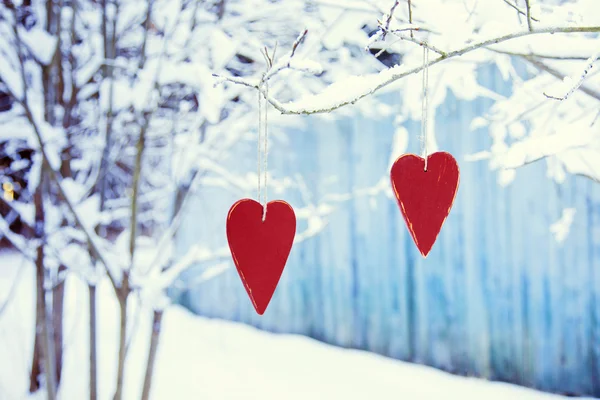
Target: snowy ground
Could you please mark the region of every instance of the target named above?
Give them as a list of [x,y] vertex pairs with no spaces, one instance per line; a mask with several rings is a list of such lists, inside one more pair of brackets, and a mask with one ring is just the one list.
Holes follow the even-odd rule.
[[[365,352],[340,349],[298,336],[276,335],[265,333],[244,325],[197,317],[174,305],[165,315],[162,341],[159,351],[152,398],[156,400],[218,399],[394,399],[417,400],[423,399],[548,400],[563,398],[510,385],[454,376],[429,368],[396,361]],[[33,267],[17,255],[2,253],[0,257],[0,311],[10,295],[10,301],[0,315],[0,400],[40,399],[44,396],[27,397],[28,373],[33,341],[34,291]],[[88,375],[87,346],[87,289],[79,280],[72,278],[68,280],[65,304],[65,366],[60,396],[64,400],[79,400],[87,398]],[[118,313],[108,285],[100,286],[99,382],[100,398],[109,400],[114,390]],[[137,323],[131,323],[132,338],[126,373],[125,399],[139,399],[149,335],[149,313],[141,312]]]

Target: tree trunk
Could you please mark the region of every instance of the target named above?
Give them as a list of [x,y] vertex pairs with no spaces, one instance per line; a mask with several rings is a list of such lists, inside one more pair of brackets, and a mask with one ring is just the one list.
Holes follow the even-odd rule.
[[123,398],[124,375],[126,354],[127,336],[127,306],[129,294],[128,287],[126,284],[127,280],[127,275],[124,275],[124,285],[121,289],[122,291],[119,296],[120,314],[120,327],[119,350],[118,362],[117,381],[116,392],[115,390],[114,400],[122,400]]
[[154,368],[160,337],[162,325],[162,320],[164,312],[163,310],[155,310],[153,314],[152,331],[145,376],[144,380],[142,396],[142,400],[148,400],[150,395],[153,376]]
[[96,288],[95,284],[88,284],[89,294],[89,325],[90,365],[89,375],[90,383],[90,400],[97,400],[97,342],[96,337],[97,329],[96,294]]
[[[40,341],[41,333],[41,329],[43,322],[42,314],[40,312],[40,307],[36,307],[35,337],[33,354],[30,375],[30,382],[29,393],[36,393],[40,388],[40,376],[42,371],[41,366],[42,359],[41,354],[41,346]],[[39,278],[36,270],[36,295],[38,300],[44,296],[43,289],[40,293],[38,288],[43,287],[43,280],[41,284],[37,281]]]
[[[48,319],[46,297],[44,286],[45,281],[44,258],[44,245],[45,227],[43,197],[45,168],[42,169],[40,182],[34,195],[35,219],[35,236],[39,243],[37,250],[35,266],[36,266],[36,289],[37,294],[36,311],[37,316],[36,321],[39,325],[36,326],[36,342],[39,349],[38,362],[38,371],[43,370],[45,377],[47,396],[48,400],[56,400],[56,377],[54,349],[54,343],[50,336],[51,325]],[[32,373],[35,371],[36,367],[32,365]],[[34,362],[36,356],[34,351]],[[32,377],[32,379],[37,379],[37,377]]]
[[[47,400],[56,400],[57,396],[56,359],[55,360],[54,342],[51,331],[52,331],[52,325],[47,312],[46,294],[42,284],[41,288],[38,286],[38,291],[42,290],[41,302],[38,298],[38,305],[41,309],[43,314],[42,317],[43,319],[41,332],[42,332],[42,356],[44,363],[44,370],[47,395]],[[43,263],[43,246],[38,247],[38,259],[40,259],[40,253],[42,254],[41,273],[44,274]],[[36,263],[36,270],[38,274],[40,269]],[[39,283],[44,281],[38,280]]]
[[[56,386],[59,387],[62,373],[63,347],[63,317],[64,303],[65,281],[63,280],[54,287],[52,297],[52,323],[54,334],[55,364],[56,378]],[[66,271],[66,267],[62,264],[58,270],[59,275]]]

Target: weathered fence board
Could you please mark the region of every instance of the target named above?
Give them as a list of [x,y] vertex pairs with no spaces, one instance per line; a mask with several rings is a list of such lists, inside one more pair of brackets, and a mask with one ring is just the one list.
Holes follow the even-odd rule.
[[[489,148],[490,140],[486,130],[469,131],[470,121],[490,107],[490,101],[462,102],[451,96],[437,112],[436,131],[439,147],[454,153],[461,167],[461,181],[454,207],[428,259],[423,260],[412,243],[394,199],[382,191],[372,196],[358,194],[343,202],[336,194],[352,193],[359,189],[375,186],[382,178],[387,179],[393,135],[391,118],[376,120],[362,117],[333,120],[312,116],[304,118],[306,127],[273,135],[269,164],[273,177],[299,174],[307,187],[304,196],[297,190],[269,194],[270,198],[281,197],[298,207],[325,199],[334,209],[322,233],[295,246],[275,295],[264,317],[256,316],[233,267],[217,278],[173,295],[193,310],[204,315],[243,321],[271,331],[305,334],[333,344],[370,350],[397,358],[423,363],[458,373],[508,381],[556,392],[600,395],[600,185],[580,177],[570,177],[561,185],[546,179],[545,160],[520,168],[512,185],[502,188],[485,162],[464,162],[465,155]],[[228,191],[206,187],[193,199],[179,236],[179,252],[198,242],[215,249],[226,245],[224,220],[229,206],[237,199]],[[549,229],[567,206],[578,210],[565,243],[557,243]],[[255,144],[239,143],[231,170],[243,172],[255,170]],[[481,74],[481,80],[493,88],[508,87],[492,69]],[[409,123],[410,151],[417,151],[419,124]],[[181,278],[189,283],[201,266]],[[298,232],[307,228],[306,221],[299,221]]]

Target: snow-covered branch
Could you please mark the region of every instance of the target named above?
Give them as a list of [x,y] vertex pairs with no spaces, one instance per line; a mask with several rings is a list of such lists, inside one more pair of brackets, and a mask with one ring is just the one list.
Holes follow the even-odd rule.
[[108,276],[114,288],[118,288],[117,278],[113,276],[113,272],[100,247],[97,243],[97,239],[95,234],[83,221],[63,185],[63,179],[54,162],[55,158],[50,156],[46,146],[40,124],[37,120],[30,106],[25,69],[25,59],[23,53],[23,48],[19,30],[16,25],[13,25],[13,31],[16,44],[22,88],[22,98],[17,97],[14,93],[10,93],[13,97],[23,108],[27,119],[31,125],[36,138],[45,164],[50,176],[57,187],[63,200],[71,213],[77,225],[85,235],[91,251],[104,266]]
[[[447,53],[429,62],[426,66],[420,65],[410,68],[404,65],[392,67],[377,74],[366,76],[353,76],[332,84],[321,93],[309,96],[301,100],[283,103],[270,95],[267,99],[272,106],[283,114],[312,114],[327,113],[354,103],[407,76],[418,73],[425,67],[430,67],[443,61],[458,57],[477,50],[515,39],[532,35],[567,33],[573,33],[600,32],[600,26],[590,26],[588,27],[553,27],[517,32],[487,39]],[[264,89],[247,81],[237,82],[261,91],[266,96]]]
[[[587,60],[587,64],[573,85],[573,79],[569,77],[566,81],[564,77],[565,83],[567,84],[571,83],[571,86],[565,94],[560,96],[555,96],[544,93],[545,96],[549,98],[562,101],[565,100],[573,94],[577,90],[582,86],[585,80],[589,73],[592,69],[600,54],[600,53],[596,53],[591,57]],[[591,89],[585,88],[585,93],[589,94],[596,98],[596,99],[600,100],[599,93]],[[549,72],[552,70],[541,62],[536,64],[536,65],[555,76],[559,73]]]

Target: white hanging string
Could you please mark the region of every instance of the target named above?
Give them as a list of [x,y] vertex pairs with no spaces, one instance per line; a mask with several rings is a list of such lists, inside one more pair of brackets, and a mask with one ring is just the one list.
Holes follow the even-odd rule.
[[257,156],[257,192],[258,202],[261,203],[261,197],[262,193],[261,186],[261,148],[262,124],[262,94],[259,86],[258,95],[258,112],[259,116],[258,123]]
[[258,195],[258,202],[262,204],[263,210],[262,221],[264,222],[266,218],[267,204],[267,177],[268,155],[268,89],[268,83],[265,83],[264,101],[265,103],[263,107],[263,95],[259,86],[258,95],[258,109],[259,115],[258,130],[257,153],[257,167],[258,185],[257,189]]
[[425,160],[424,171],[427,171],[428,155],[428,97],[429,65],[429,51],[428,47],[425,42],[423,46],[423,61],[422,84],[423,93],[422,94],[422,111],[421,134],[422,156]]
[[268,161],[268,102],[268,98],[269,88],[268,83],[265,83],[265,92],[264,119],[264,132],[263,136],[264,144],[264,151],[263,155],[264,159],[264,178],[263,213],[263,217],[262,219],[264,223],[266,218],[267,208],[267,195],[268,185],[267,181]]

